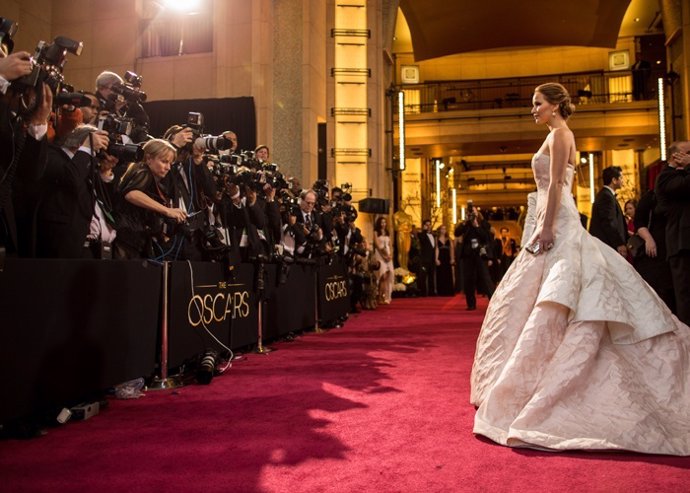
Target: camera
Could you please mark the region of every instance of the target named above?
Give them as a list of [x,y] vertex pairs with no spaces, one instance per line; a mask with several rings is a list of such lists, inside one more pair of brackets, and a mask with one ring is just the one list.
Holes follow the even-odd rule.
[[118,135],[125,135],[129,136],[132,133],[133,123],[130,118],[119,117],[118,115],[111,113],[106,114],[99,115],[97,127],[101,130],[107,132],[112,140]]
[[[204,115],[199,112],[188,112],[186,123],[181,127],[186,127],[191,129],[193,134],[192,139],[193,145],[199,147],[203,147],[205,153],[209,153],[217,155],[218,151],[230,149],[233,143],[222,135],[216,136],[204,134]],[[192,144],[184,147],[191,151]]]
[[218,358],[218,353],[212,349],[207,349],[201,356],[196,373],[196,378],[199,383],[205,385],[210,384],[215,373],[215,369]]
[[127,71],[124,76],[125,83],[117,82],[110,87],[114,94],[121,96],[129,103],[142,103],[146,101],[147,97],[146,93],[141,90],[141,86],[143,81],[143,77],[131,71]]
[[111,155],[117,158],[119,163],[123,164],[125,163],[138,162],[142,160],[144,156],[143,146],[135,144],[124,144],[116,142],[111,142],[106,152]]
[[143,81],[143,77],[131,71],[126,71],[124,75],[124,80],[129,83],[132,87],[137,88],[141,88]]
[[83,93],[68,91],[66,87],[63,87],[59,93],[55,95],[54,102],[56,106],[69,105],[75,107],[87,106],[91,104],[91,100],[86,96]]
[[201,135],[194,140],[194,145],[204,148],[204,152],[209,153],[216,153],[221,150],[231,149],[232,145],[232,142],[221,135],[219,136],[205,135]]
[[[16,92],[21,94],[22,111],[28,114],[34,111],[42,102],[42,93],[39,89],[41,83],[46,83],[56,96],[64,84],[63,68],[66,62],[67,52],[79,56],[83,48],[83,43],[63,36],[57,36],[51,44],[40,40],[31,59],[32,67],[32,72],[12,82],[11,86]],[[36,95],[33,101],[25,99],[31,94]]]
[[120,117],[113,113],[99,115],[97,127],[101,130],[107,132],[110,142],[106,152],[111,155],[117,158],[120,163],[124,163],[137,162],[143,159],[143,149],[139,144],[120,143],[120,136],[125,135],[131,138],[135,141],[146,140],[137,138],[135,130],[143,130],[145,135],[148,136],[142,127],[135,126],[131,118]]
[[187,121],[185,126],[190,128],[194,131],[199,134],[203,133],[204,117],[202,113],[198,112],[188,112]]

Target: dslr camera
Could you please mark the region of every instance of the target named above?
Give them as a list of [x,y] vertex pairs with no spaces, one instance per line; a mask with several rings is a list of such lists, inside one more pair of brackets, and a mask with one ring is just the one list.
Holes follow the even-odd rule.
[[187,122],[180,126],[191,128],[193,133],[192,143],[187,146],[190,152],[193,144],[204,148],[204,153],[209,153],[214,155],[218,155],[218,151],[230,149],[232,146],[232,142],[221,135],[215,136],[204,133],[204,117],[202,113],[198,112],[189,112],[187,118]]
[[44,41],[39,42],[31,59],[32,72],[12,82],[11,86],[16,93],[20,94],[21,111],[26,114],[33,112],[42,102],[41,82],[47,84],[54,95],[58,95],[63,87],[69,92],[73,91],[72,87],[64,83],[63,69],[66,62],[67,52],[78,56],[82,53],[83,43],[63,36],[57,36],[51,44]]

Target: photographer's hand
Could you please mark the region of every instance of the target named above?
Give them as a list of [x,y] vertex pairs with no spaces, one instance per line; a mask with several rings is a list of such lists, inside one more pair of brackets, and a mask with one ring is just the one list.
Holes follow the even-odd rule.
[[687,168],[690,164],[690,154],[688,154],[681,152],[677,152],[672,155],[673,160],[678,164],[677,168]]
[[91,147],[94,154],[98,153],[101,150],[106,150],[109,144],[109,140],[108,133],[102,130],[98,130],[90,133],[85,139],[82,145],[86,147]]
[[273,202],[275,198],[276,192],[276,190],[269,184],[265,184],[263,188],[264,193],[266,197],[267,202]]
[[189,128],[185,128],[172,136],[171,143],[177,147],[180,148],[184,147],[187,143],[192,143],[193,131]]
[[31,56],[28,52],[22,51],[11,54],[9,56],[0,59],[0,76],[1,76],[8,81],[12,81],[31,73],[32,69],[31,61],[30,60]]
[[43,82],[41,89],[43,93],[42,103],[40,104],[30,116],[27,121],[29,125],[43,125],[47,124],[49,118],[52,110],[53,94],[50,88]]

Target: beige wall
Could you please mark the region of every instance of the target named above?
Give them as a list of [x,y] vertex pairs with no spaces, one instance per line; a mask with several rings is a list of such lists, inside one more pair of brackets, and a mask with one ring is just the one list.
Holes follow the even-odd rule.
[[14,39],[15,43],[15,51],[23,50],[33,54],[38,41],[51,39],[51,34],[52,0],[36,0],[32,1],[8,0],[0,0],[0,15],[18,22],[19,26],[18,32]]

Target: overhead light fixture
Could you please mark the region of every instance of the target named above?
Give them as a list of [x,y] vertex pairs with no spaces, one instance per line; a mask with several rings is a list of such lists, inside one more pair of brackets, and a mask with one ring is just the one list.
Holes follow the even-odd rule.
[[589,172],[590,198],[590,202],[593,204],[595,200],[594,183],[594,154],[590,152],[589,154],[588,152]]
[[666,137],[665,114],[665,106],[664,83],[664,78],[662,77],[657,79],[658,85],[658,112],[659,134],[660,156],[661,161],[667,161],[666,148]]
[[201,0],[164,0],[163,5],[168,9],[181,13],[190,15],[198,12],[201,6]]
[[405,170],[405,113],[404,115],[405,98],[404,91],[398,91],[398,114],[399,136],[399,170],[401,171]]
[[457,222],[457,190],[454,188],[451,189],[452,203],[452,222],[454,226]]
[[435,185],[436,193],[436,207],[439,208],[441,207],[441,188],[440,179],[441,181],[440,170],[443,168],[444,164],[440,159],[436,159],[435,162],[436,181]]

